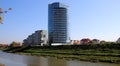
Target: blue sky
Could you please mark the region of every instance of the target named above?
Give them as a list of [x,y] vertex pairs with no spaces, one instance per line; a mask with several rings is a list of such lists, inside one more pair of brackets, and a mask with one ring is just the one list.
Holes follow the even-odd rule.
[[13,41],[22,42],[23,39],[28,38],[26,37],[34,32],[34,31],[43,29],[46,30],[47,30],[48,26],[48,4],[54,2],[61,2],[69,6],[68,11],[69,20],[70,35],[71,39],[77,39],[79,40],[83,38],[88,38],[92,39],[96,38],[101,40],[112,41],[116,41],[120,36],[120,15],[120,0],[0,0],[0,8],[2,8],[5,10],[9,9],[7,8],[11,8],[14,9],[10,11],[6,14],[4,14],[4,24],[0,24],[0,43],[10,43]]

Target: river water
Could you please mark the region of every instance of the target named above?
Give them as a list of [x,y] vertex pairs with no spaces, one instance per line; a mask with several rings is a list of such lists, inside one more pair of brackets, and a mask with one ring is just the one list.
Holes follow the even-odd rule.
[[95,63],[82,61],[72,60],[59,59],[51,57],[42,57],[32,56],[20,55],[9,53],[7,53],[0,51],[0,62],[1,64],[5,64],[5,66],[120,66],[120,64],[116,64],[104,63]]

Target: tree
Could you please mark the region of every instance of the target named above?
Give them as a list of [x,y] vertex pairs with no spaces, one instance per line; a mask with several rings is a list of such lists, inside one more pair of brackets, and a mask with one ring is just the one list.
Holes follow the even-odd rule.
[[20,46],[20,43],[18,42],[13,41],[10,45],[10,47],[16,47]]

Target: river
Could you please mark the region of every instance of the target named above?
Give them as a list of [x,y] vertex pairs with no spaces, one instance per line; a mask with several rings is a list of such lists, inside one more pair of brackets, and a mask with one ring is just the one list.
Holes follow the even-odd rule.
[[20,55],[9,53],[7,53],[0,51],[0,62],[1,64],[5,64],[5,66],[120,66],[120,64],[116,64],[106,63],[95,63],[82,61],[72,60],[59,59],[51,57],[42,57],[32,56]]

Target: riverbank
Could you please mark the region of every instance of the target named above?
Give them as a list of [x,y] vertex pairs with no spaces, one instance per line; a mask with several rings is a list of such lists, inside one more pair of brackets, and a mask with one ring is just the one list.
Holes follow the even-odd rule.
[[101,44],[102,45],[98,44],[94,45],[88,44],[90,45],[74,45],[68,46],[70,45],[66,46],[43,46],[45,47],[38,46],[40,47],[36,46],[32,47],[31,46],[27,47],[20,47],[14,48],[10,48],[4,51],[9,52],[20,54],[28,55],[43,56],[48,56],[60,58],[71,59],[75,59],[85,61],[96,62],[100,62],[115,63],[120,63],[120,44],[105,44],[103,45]]
[[1,64],[0,62],[0,66],[5,66],[5,64]]

